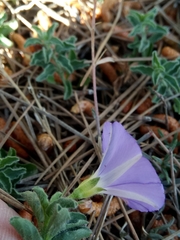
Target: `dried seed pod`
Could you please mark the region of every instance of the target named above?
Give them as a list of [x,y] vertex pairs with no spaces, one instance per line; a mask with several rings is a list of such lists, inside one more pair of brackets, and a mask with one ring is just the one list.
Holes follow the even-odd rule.
[[[167,116],[168,123],[168,127],[170,132],[176,131],[180,126],[178,121],[174,118],[170,116]],[[165,124],[166,119],[166,115],[164,114],[156,114],[154,115],[153,116],[153,117],[161,120],[164,121]],[[180,142],[180,131],[178,134],[178,139]]]
[[[17,33],[14,32],[10,34],[10,36],[11,40],[15,42],[20,50],[24,52],[20,55],[23,57],[23,64],[26,66],[28,66],[30,62],[30,57],[31,51],[29,47],[25,48],[24,45],[26,41],[26,39],[21,35]],[[30,53],[28,54],[26,53]]]
[[[132,42],[134,39],[134,37],[129,36],[130,31],[128,30],[126,30],[126,29],[116,25],[113,29],[113,34],[117,36],[121,37],[128,41]],[[113,24],[107,23],[103,23],[102,25],[102,29],[105,31],[109,31],[112,25]]]
[[51,150],[54,144],[53,145],[53,140],[49,134],[47,133],[42,133],[37,136],[37,141],[40,148],[44,151],[46,151]]
[[[17,156],[21,157],[26,159],[26,157],[27,159],[29,155],[28,154],[20,145],[11,139],[8,139],[5,143],[5,147],[10,148],[10,147],[15,149],[17,153]],[[6,124],[6,122],[4,118],[0,118],[0,131],[4,131],[3,130]],[[1,142],[2,137],[1,135],[0,140]]]
[[[152,106],[153,104],[150,97],[148,97],[136,110],[137,113],[140,114],[144,112]],[[149,112],[148,114],[150,114]]]
[[80,112],[80,108],[81,110],[81,111],[85,113],[89,116],[92,116],[92,110],[94,109],[94,105],[89,101],[85,100],[81,100],[81,101],[78,102],[80,103],[77,103],[72,107],[70,111],[75,114],[79,114]]
[[[147,133],[151,130],[153,131],[155,135],[159,138],[161,138],[160,134],[158,133],[161,132],[162,132],[163,136],[167,136],[169,133],[168,131],[164,129],[157,126],[153,126],[141,125],[139,129],[140,129],[141,134],[145,134]],[[172,136],[169,136],[167,139],[169,143],[172,142],[173,138]]]
[[[122,110],[122,112],[126,114],[127,113],[129,112],[133,104],[133,101],[130,100],[128,104],[127,102],[127,104]],[[123,99],[120,104],[121,105],[127,100],[125,99]]]
[[[75,151],[77,148],[77,144],[76,143],[67,151],[70,153],[76,152]],[[70,143],[71,145],[72,140],[67,140],[63,145],[65,149]]]
[[164,46],[161,52],[162,56],[163,56],[169,59],[175,59],[180,56],[180,53],[174,49],[168,46],[165,47]]
[[[18,141],[23,145],[29,150],[33,151],[34,149],[34,148],[31,142],[27,136],[24,132],[21,126],[19,125],[21,124],[18,124],[12,133],[11,136]],[[16,123],[14,120],[12,123],[11,121],[10,127],[13,127]]]
[[26,159],[30,156],[29,155],[25,150],[26,149],[22,149],[24,148],[22,147],[17,143],[11,139],[8,139],[5,144],[6,147],[10,148],[10,147],[15,149],[17,154],[17,156],[21,157],[25,159]]
[[113,18],[113,15],[111,11],[115,6],[115,5],[119,4],[119,0],[114,0],[108,1],[110,0],[104,0],[104,1],[101,7],[101,17],[103,22],[111,22]]
[[[98,217],[100,213],[103,203],[104,202],[93,202],[92,200],[88,200],[81,203],[80,203],[78,207],[80,212],[90,215],[91,214],[94,212],[95,212],[95,217]],[[118,201],[117,197],[114,197],[111,202],[107,213],[107,216],[110,216],[114,214],[120,209],[120,205]]]
[[128,1],[129,2],[125,2],[123,3],[123,7],[122,11],[124,16],[126,17],[129,13],[131,9],[138,10],[140,10],[142,8],[142,4],[141,6],[140,2]]
[[111,63],[107,62],[105,63],[99,65],[99,66],[102,72],[107,76],[109,81],[112,83],[113,83],[117,80],[118,76],[115,69]]

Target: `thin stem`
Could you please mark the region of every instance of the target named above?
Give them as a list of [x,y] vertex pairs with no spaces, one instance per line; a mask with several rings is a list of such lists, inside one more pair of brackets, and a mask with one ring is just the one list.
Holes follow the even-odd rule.
[[95,52],[95,21],[96,4],[97,3],[96,0],[94,0],[94,5],[92,21],[91,38],[91,46],[92,62],[92,72],[93,86],[94,98],[95,110],[96,116],[95,116],[97,131],[99,139],[100,137],[100,125],[99,118],[98,101],[97,97],[96,80],[96,69]]

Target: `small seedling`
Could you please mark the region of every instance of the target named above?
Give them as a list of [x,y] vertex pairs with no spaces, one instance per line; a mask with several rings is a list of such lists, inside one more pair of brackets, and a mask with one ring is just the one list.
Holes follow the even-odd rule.
[[43,71],[36,79],[36,81],[41,82],[45,80],[51,83],[55,83],[54,77],[54,73],[57,73],[60,77],[64,85],[64,99],[70,98],[72,94],[72,85],[68,78],[75,70],[81,69],[87,66],[83,60],[78,60],[75,51],[76,47],[75,46],[76,39],[73,35],[67,39],[63,41],[53,35],[58,25],[57,23],[53,23],[51,27],[44,33],[39,27],[33,25],[33,29],[38,33],[38,38],[30,38],[26,41],[25,46],[26,47],[37,44],[41,45],[43,47],[37,52],[33,53],[30,64],[33,65],[42,67]]
[[143,57],[144,56],[151,56],[153,48],[154,43],[158,41],[164,36],[168,33],[168,28],[157,24],[155,21],[155,18],[158,12],[158,8],[154,8],[152,9],[146,13],[140,13],[139,11],[131,10],[127,18],[130,22],[132,24],[133,28],[129,36],[135,37],[133,43],[128,44],[129,48],[133,49],[133,53],[131,54],[137,56],[138,53],[141,53]]
[[[162,95],[164,99],[171,97],[177,94],[180,94],[180,57],[175,60],[171,61],[164,58],[161,58],[157,56],[157,52],[155,50],[152,55],[152,62],[151,66],[143,65],[143,64],[131,67],[131,71],[147,75],[151,77],[154,88],[161,97]],[[180,114],[180,100],[178,97],[173,99],[173,105],[174,111]],[[155,95],[152,100],[155,104],[156,103],[160,100],[159,96]]]
[[5,12],[1,12],[3,13],[0,13],[0,45],[4,47],[11,47],[13,46],[13,42],[7,38],[11,32],[12,32],[18,28],[18,23],[15,19],[13,20],[7,21],[7,17],[8,18],[6,13]]
[[76,240],[80,240],[86,237],[89,237],[92,231],[86,227],[87,223],[85,215],[75,211],[78,205],[76,201],[72,199],[63,197],[61,192],[56,192],[49,200],[47,195],[42,188],[38,187],[34,187],[32,192],[29,191],[22,193],[23,198],[24,198],[32,209],[34,215],[37,221],[37,229],[29,220],[18,217],[11,218],[10,222],[22,237],[25,240],[35,239],[38,240],[69,240],[71,239]]

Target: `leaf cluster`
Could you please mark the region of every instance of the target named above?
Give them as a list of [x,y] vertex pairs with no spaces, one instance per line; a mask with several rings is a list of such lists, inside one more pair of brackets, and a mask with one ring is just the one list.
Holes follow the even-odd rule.
[[150,56],[152,52],[153,46],[153,44],[159,40],[168,33],[168,28],[157,24],[155,21],[155,18],[158,12],[158,8],[154,8],[152,9],[146,13],[142,13],[138,11],[133,10],[132,9],[127,17],[127,18],[131,24],[132,24],[133,28],[129,35],[135,37],[133,43],[128,44],[129,48],[133,49],[133,55],[137,55],[135,54],[140,53],[144,56]]
[[0,186],[3,190],[7,192],[11,195],[17,199],[21,200],[23,199],[20,193],[17,191],[16,186],[21,179],[32,175],[33,174],[37,173],[37,168],[32,164],[21,164],[19,163],[19,159],[16,155],[16,151],[12,148],[10,148],[8,152],[7,152],[2,149],[0,149]]
[[[180,57],[175,60],[171,61],[164,58],[161,58],[157,56],[157,52],[155,50],[152,55],[152,62],[151,66],[143,65],[145,64],[140,64],[136,66],[131,67],[131,71],[151,76],[154,87],[158,94],[164,98],[172,97],[173,95],[178,94],[180,93]],[[180,99],[178,98],[174,98],[173,101],[173,105],[174,111],[180,114]],[[152,101],[156,103],[160,100],[159,96],[155,95]]]
[[8,17],[6,12],[1,12],[0,15],[0,45],[4,47],[11,47],[13,46],[13,42],[6,37],[10,35],[9,34],[18,28],[18,24],[17,20],[13,19],[9,21],[7,21]]
[[31,207],[35,217],[36,217],[38,227],[36,228],[29,220],[18,217],[11,218],[10,222],[19,233],[24,240],[60,240],[67,240],[71,239],[75,240],[79,240],[85,237],[89,237],[91,233],[90,229],[86,227],[87,223],[85,215],[77,212],[70,212],[71,209],[77,208],[77,202],[72,199],[63,197],[61,192],[56,192],[49,200],[47,195],[42,188],[38,187],[34,187],[33,192],[27,191],[21,194]]
[[38,26],[33,26],[33,29],[38,33],[38,38],[30,38],[26,41],[25,46],[26,47],[37,44],[41,45],[43,47],[37,52],[33,53],[30,64],[33,65],[42,67],[43,71],[36,79],[36,81],[40,82],[45,80],[51,83],[55,83],[54,77],[54,73],[57,73],[60,77],[64,85],[64,99],[68,99],[72,93],[72,87],[71,83],[68,79],[69,75],[73,73],[76,70],[84,68],[88,64],[85,64],[83,60],[78,60],[76,55],[75,48],[76,37],[72,36],[67,39],[63,41],[53,35],[58,25],[57,23],[53,23],[51,27],[44,33]]
[[163,238],[162,233],[166,233],[167,231],[167,229],[172,233],[174,232],[176,232],[170,229],[168,229],[169,228],[174,224],[175,219],[173,217],[168,223],[158,227],[151,229],[148,235],[148,239],[159,240],[164,239],[164,236]]

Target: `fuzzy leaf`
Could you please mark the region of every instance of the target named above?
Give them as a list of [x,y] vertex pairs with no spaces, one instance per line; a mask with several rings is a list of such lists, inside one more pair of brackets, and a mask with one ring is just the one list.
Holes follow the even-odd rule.
[[65,100],[69,99],[72,95],[72,85],[70,81],[66,81],[65,79],[64,86],[64,91],[65,89],[64,94],[64,100]]
[[49,63],[44,69],[44,70],[36,79],[37,82],[40,82],[48,79],[48,77],[53,75],[56,70],[55,66],[51,63]]
[[91,230],[86,227],[78,229],[76,229],[69,231],[65,231],[62,233],[61,233],[52,239],[55,240],[70,240],[70,236],[73,236],[73,240],[81,240],[81,239],[89,237],[91,234],[92,233]]
[[71,64],[69,59],[62,55],[60,55],[59,54],[57,63],[64,68],[67,72],[67,73],[71,74],[73,72],[73,68]]
[[43,239],[40,235],[36,227],[28,220],[23,218],[18,217],[14,217],[10,219],[10,224],[16,229],[18,233],[22,236],[23,240],[43,240]]
[[27,191],[22,193],[23,198],[26,200],[32,209],[34,214],[36,218],[38,223],[38,227],[40,230],[43,229],[43,225],[45,218],[45,217],[42,205],[41,206],[41,202],[39,198],[35,192]]
[[12,191],[12,184],[9,177],[7,176],[6,175],[4,172],[0,172],[0,188],[1,188],[5,191],[9,193],[13,192]]
[[151,76],[153,71],[152,67],[151,67],[144,65],[136,65],[138,66],[133,66],[129,69],[131,69],[131,71],[136,72],[150,76]]
[[48,39],[51,39],[55,32],[55,31],[59,25],[57,22],[54,22],[50,28],[48,29],[46,35],[47,33]]
[[180,99],[178,98],[174,98],[173,101],[174,101],[173,108],[176,113],[180,114]]
[[28,39],[27,39],[24,45],[25,48],[30,46],[33,45],[40,44],[41,46],[42,42],[39,38],[30,38]]

